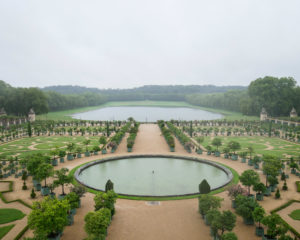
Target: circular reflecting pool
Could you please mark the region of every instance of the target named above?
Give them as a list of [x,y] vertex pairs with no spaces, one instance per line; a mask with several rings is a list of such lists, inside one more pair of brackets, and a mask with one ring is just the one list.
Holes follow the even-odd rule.
[[220,165],[210,161],[187,157],[167,156],[144,156],[140,155],[136,156],[110,158],[89,163],[79,168],[75,174],[76,179],[82,184],[90,188],[98,190],[104,190],[107,180],[110,179],[114,184],[114,188],[115,192],[125,195],[146,196],[173,196],[194,194],[198,192],[198,185],[205,178],[208,182],[213,190],[219,188],[230,182],[232,178],[232,174],[230,170]]

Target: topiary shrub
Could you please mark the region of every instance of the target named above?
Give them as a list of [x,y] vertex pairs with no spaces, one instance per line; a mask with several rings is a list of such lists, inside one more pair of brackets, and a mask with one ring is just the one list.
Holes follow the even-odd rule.
[[279,188],[277,188],[277,190],[275,194],[275,198],[278,199],[279,199],[281,195],[280,194]]
[[114,189],[114,186],[112,185],[114,185],[112,181],[109,179],[106,183],[105,188],[105,192],[107,192]]
[[287,189],[288,191],[288,187],[285,181],[284,184],[282,188],[282,190],[286,191]]
[[207,194],[209,193],[211,188],[210,187],[210,186],[206,180],[205,178],[199,185],[199,190],[200,194]]
[[30,195],[33,200],[36,196],[36,193],[35,192],[33,187]]

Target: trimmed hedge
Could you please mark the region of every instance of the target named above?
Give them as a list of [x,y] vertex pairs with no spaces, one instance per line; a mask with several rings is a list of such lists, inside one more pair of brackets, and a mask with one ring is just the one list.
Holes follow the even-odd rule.
[[296,181],[297,192],[300,192],[300,181]]
[[135,123],[135,126],[131,128],[129,132],[130,132],[130,134],[128,138],[127,139],[127,148],[133,149],[132,148],[134,144],[135,140],[135,138],[136,138],[139,126],[139,123]]
[[175,141],[173,136],[171,130],[167,129],[165,126],[165,124],[163,120],[159,120],[158,123],[158,125],[166,141],[170,148],[170,149],[175,148]]

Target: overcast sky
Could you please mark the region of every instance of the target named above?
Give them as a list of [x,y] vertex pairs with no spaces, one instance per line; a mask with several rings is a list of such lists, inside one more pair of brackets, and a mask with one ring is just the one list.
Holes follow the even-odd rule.
[[92,1],[62,0],[40,1],[0,0],[0,78],[13,86],[26,87],[30,86],[73,85],[102,88],[128,88],[152,84],[183,84],[248,85],[252,80],[268,75],[280,77],[291,76],[300,84],[300,0],[214,0],[210,1],[192,0],[132,0]]

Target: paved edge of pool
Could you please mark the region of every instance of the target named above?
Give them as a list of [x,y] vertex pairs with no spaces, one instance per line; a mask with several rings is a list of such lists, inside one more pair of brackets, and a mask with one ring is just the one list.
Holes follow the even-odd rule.
[[[95,188],[87,184],[82,182],[79,178],[80,173],[84,170],[94,165],[95,165],[107,162],[125,159],[136,158],[156,157],[163,158],[173,158],[177,159],[184,160],[199,162],[211,165],[220,169],[225,172],[228,177],[228,179],[221,185],[215,188],[212,188],[211,191],[213,191],[221,188],[225,186],[231,182],[233,178],[233,175],[231,171],[226,167],[215,162],[204,159],[196,158],[198,157],[180,156],[173,155],[153,154],[140,154],[138,155],[127,155],[112,157],[105,158],[101,160],[97,160],[87,163],[82,166],[78,168],[74,174],[76,181],[82,185],[87,187],[96,191],[104,192],[104,190]],[[194,192],[196,193],[181,194],[177,195],[140,195],[130,194],[116,193],[121,196],[134,197],[153,197],[158,198],[173,197],[179,197],[190,196],[195,195],[200,193],[198,192]]]

